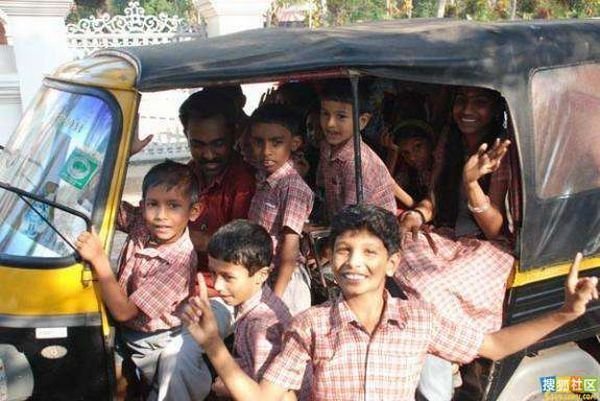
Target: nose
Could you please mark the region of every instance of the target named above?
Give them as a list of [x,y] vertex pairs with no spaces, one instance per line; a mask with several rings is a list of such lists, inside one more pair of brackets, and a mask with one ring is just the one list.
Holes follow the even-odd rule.
[[213,285],[215,290],[220,293],[223,289],[224,281],[221,277],[217,275],[213,275],[214,279],[213,278],[214,283]]
[[167,214],[167,209],[165,208],[167,207],[161,206],[157,208],[156,217],[158,219],[163,219],[165,218]]
[[325,122],[325,128],[333,128],[335,125],[335,120],[333,116],[326,116],[325,119],[324,124]]
[[215,158],[215,153],[211,147],[209,146],[207,146],[202,149],[200,153],[201,158],[207,160],[211,160]]
[[350,267],[354,268],[360,266],[363,262],[362,256],[361,256],[359,252],[351,252],[348,257],[348,258],[347,262]]

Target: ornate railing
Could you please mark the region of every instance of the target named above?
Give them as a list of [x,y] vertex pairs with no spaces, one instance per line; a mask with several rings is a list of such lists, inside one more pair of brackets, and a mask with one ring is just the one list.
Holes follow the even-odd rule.
[[136,1],[132,1],[124,11],[124,15],[112,16],[105,14],[98,18],[91,16],[89,18],[80,20],[77,24],[67,24],[67,37],[69,46],[73,51],[75,59],[84,57],[96,49],[110,47],[125,47],[184,41],[206,37],[206,30],[204,26],[189,25],[186,20],[177,16],[169,16],[163,13],[157,15],[145,15],[145,11]]

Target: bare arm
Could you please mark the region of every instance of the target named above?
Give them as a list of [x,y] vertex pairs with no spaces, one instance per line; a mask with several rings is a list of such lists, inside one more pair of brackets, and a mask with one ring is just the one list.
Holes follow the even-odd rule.
[[200,296],[191,298],[182,315],[182,319],[194,339],[202,346],[218,374],[231,395],[236,401],[281,401],[288,390],[264,380],[258,383],[248,376],[235,361],[220,338],[216,321],[208,300],[208,295],[204,281],[199,277]]
[[486,144],[481,145],[476,154],[472,155],[468,160],[463,169],[463,183],[468,202],[471,207],[472,214],[487,239],[494,239],[501,233],[504,220],[504,208],[503,203],[504,199],[491,199],[485,194],[478,181],[480,178],[497,170],[500,166],[501,161],[507,151],[510,141],[503,141],[497,140],[490,150]]
[[273,291],[277,296],[282,297],[292,277],[293,273],[296,268],[299,251],[300,241],[300,236],[288,228],[284,226],[284,233],[279,253],[279,258],[280,264],[277,271],[277,276]]
[[393,181],[393,186],[394,194],[397,200],[399,200],[404,206],[408,208],[412,208],[413,207],[415,203],[412,197],[405,191],[402,188],[394,179]]
[[89,262],[96,274],[101,291],[102,298],[111,314],[117,321],[122,322],[130,320],[137,316],[139,310],[135,304],[131,302],[119,285],[110,266],[109,260],[95,231],[91,233],[87,232],[82,233],[78,238],[76,242],[76,246],[83,259]]
[[565,324],[576,319],[585,313],[587,303],[593,299],[598,299],[597,278],[593,277],[578,278],[578,269],[582,256],[578,253],[572,265],[565,284],[565,303],[562,308],[557,311],[527,322],[504,328],[496,332],[486,335],[479,351],[479,355],[495,360],[503,358],[531,345]]

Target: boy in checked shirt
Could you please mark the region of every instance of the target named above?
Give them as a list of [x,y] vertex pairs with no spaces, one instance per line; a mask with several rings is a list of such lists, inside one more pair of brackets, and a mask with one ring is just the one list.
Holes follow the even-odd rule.
[[331,228],[331,239],[333,246],[333,270],[342,293],[337,300],[316,306],[297,316],[284,334],[282,351],[272,362],[259,383],[246,375],[230,356],[218,334],[215,320],[206,297],[193,297],[181,316],[192,334],[203,348],[235,400],[279,401],[290,390],[299,390],[307,362],[313,368],[312,400],[380,400],[413,401],[423,361],[428,352],[463,364],[480,355],[495,361],[529,346],[553,331],[584,314],[589,300],[598,298],[597,277],[578,278],[579,255],[574,262],[565,285],[565,303],[560,309],[539,318],[486,334],[462,322],[452,321],[420,300],[393,298],[385,291],[385,279],[393,274],[402,256],[399,247],[398,222],[393,214],[378,207],[359,205],[345,208],[334,219]]
[[119,324],[117,330],[117,354],[120,360],[117,365],[117,375],[119,379],[123,360],[133,362],[142,372],[147,384],[154,382],[158,359],[165,347],[180,336],[181,324],[177,307],[190,296],[195,283],[194,277],[197,263],[197,256],[189,236],[188,223],[198,217],[199,213],[197,180],[189,166],[171,161],[166,161],[151,168],[144,178],[142,188],[142,198],[139,209],[135,210],[133,206],[125,202],[121,205],[117,219],[117,228],[129,234],[120,258],[117,277],[112,271],[109,259],[95,231],[82,233],[76,242],[77,248],[83,259],[90,263],[99,284],[103,301],[112,316]]
[[[255,380],[260,380],[268,366],[281,349],[281,340],[284,329],[289,326],[292,317],[286,305],[264,283],[268,279],[272,257],[272,244],[270,236],[263,227],[247,220],[236,220],[222,227],[212,236],[208,245],[209,267],[214,280],[214,288],[226,303],[235,308],[234,356],[243,371]],[[216,395],[226,397],[230,395],[220,378],[217,378],[212,388]]]
[[311,190],[296,170],[291,155],[301,147],[301,118],[287,106],[279,104],[264,104],[253,113],[250,122],[250,141],[259,170],[257,176],[257,187],[249,209],[248,218],[264,227],[273,239],[274,259],[274,269],[271,277],[273,292],[283,300],[293,315],[309,308],[311,304],[310,278],[300,251],[300,240],[304,224],[308,219],[312,209],[314,196]]
[[[330,222],[334,215],[346,206],[357,203],[354,142],[353,105],[353,96],[350,81],[346,79],[333,79],[325,82],[320,94],[321,109],[320,114],[320,124],[325,138],[320,144],[320,157],[317,175],[317,183],[324,188],[328,215]],[[396,204],[394,192],[396,185],[385,164],[371,148],[361,140],[360,151],[361,158],[362,184],[364,203],[379,206],[396,214]],[[372,112],[366,88],[359,86],[359,130],[364,130],[371,118]]]

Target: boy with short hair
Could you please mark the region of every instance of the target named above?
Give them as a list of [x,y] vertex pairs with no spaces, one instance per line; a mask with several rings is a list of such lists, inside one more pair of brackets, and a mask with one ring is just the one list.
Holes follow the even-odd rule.
[[247,377],[234,362],[216,333],[215,321],[206,298],[192,298],[182,317],[191,333],[203,347],[235,400],[254,400],[275,401],[288,391],[299,388],[307,361],[313,368],[312,400],[349,399],[391,399],[403,401],[413,400],[422,364],[427,353],[433,353],[447,359],[465,363],[479,355],[496,360],[529,346],[561,326],[582,316],[590,299],[598,299],[597,278],[576,278],[581,255],[576,258],[566,283],[565,303],[561,309],[531,321],[511,326],[487,335],[463,323],[453,322],[420,300],[391,298],[385,290],[385,278],[392,275],[400,259],[398,224],[393,214],[378,207],[359,205],[344,209],[333,221],[331,231],[333,247],[333,270],[342,292],[341,296],[335,301],[314,307],[295,318],[283,339],[283,349],[266,371],[260,384]]
[[108,257],[99,238],[94,231],[82,233],[77,240],[76,245],[81,257],[91,265],[99,284],[103,301],[115,320],[120,323],[118,327],[117,353],[124,359],[129,359],[143,372],[146,383],[152,383],[155,374],[157,361],[163,348],[177,336],[180,330],[181,322],[175,309],[190,296],[193,288],[197,257],[187,229],[188,223],[198,217],[198,184],[193,172],[188,166],[171,161],[166,161],[151,168],[144,178],[142,188],[141,213],[132,213],[133,206],[123,202],[117,219],[117,228],[129,234],[121,254],[117,277],[112,271]]
[[[338,212],[346,206],[358,203],[356,187],[355,154],[354,150],[353,97],[351,85],[349,79],[333,79],[326,82],[320,93],[321,107],[320,122],[325,138],[320,145],[320,158],[317,175],[319,184],[324,187],[329,221]],[[379,206],[394,213],[396,212],[396,204],[394,194],[394,181],[384,163],[374,151],[361,139],[360,152],[361,157],[362,185],[364,203]],[[362,131],[367,125],[372,115],[372,111],[367,91],[363,85],[359,85],[359,130]]]
[[250,124],[250,139],[255,159],[259,167],[257,178],[257,188],[249,209],[248,218],[264,227],[269,233],[273,241],[274,257],[274,268],[272,282],[273,292],[282,299],[294,315],[310,307],[311,303],[310,284],[310,277],[304,265],[304,261],[300,252],[300,240],[304,223],[308,220],[313,204],[313,193],[294,167],[291,155],[301,145],[300,128],[301,121],[299,116],[287,106],[279,104],[264,104],[253,113]]
[[[234,355],[236,360],[244,372],[255,380],[260,380],[268,366],[281,349],[281,339],[285,327],[289,326],[292,317],[286,305],[264,284],[268,278],[273,254],[271,238],[264,228],[247,220],[236,220],[220,228],[212,237],[208,245],[209,267],[214,279],[214,287],[224,301],[235,309]],[[229,396],[228,391],[217,378],[213,389],[218,396]]]

